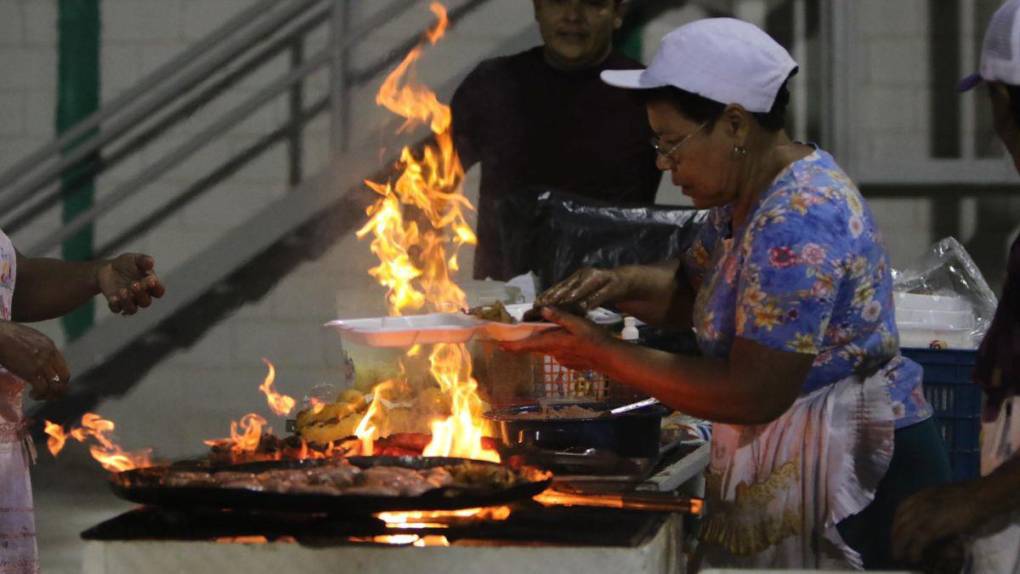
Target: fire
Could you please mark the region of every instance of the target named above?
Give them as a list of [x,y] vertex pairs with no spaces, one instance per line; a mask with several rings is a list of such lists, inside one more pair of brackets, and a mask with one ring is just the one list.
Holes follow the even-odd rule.
[[[384,81],[376,97],[376,102],[406,119],[400,131],[426,123],[434,135],[434,143],[425,146],[418,157],[407,147],[403,148],[398,165],[402,170],[395,182],[379,183],[367,181],[365,185],[381,196],[368,210],[369,220],[356,234],[359,239],[371,234],[373,239],[369,247],[381,262],[368,271],[385,289],[390,315],[396,316],[408,311],[456,312],[466,307],[466,296],[452,278],[458,269],[458,251],[464,244],[476,244],[476,238],[464,214],[473,207],[462,192],[464,170],[453,146],[451,131],[451,111],[428,87],[414,82],[414,66],[420,57],[424,46],[420,45],[410,51],[401,63]],[[431,374],[451,400],[451,416],[432,423],[432,441],[424,451],[427,456],[455,456],[498,461],[498,453],[482,448],[481,401],[477,394],[477,383],[471,376],[471,358],[464,345],[436,344],[430,354]],[[378,429],[372,419],[381,413],[374,403],[358,427],[358,434],[367,448]],[[429,6],[439,21],[427,34],[428,42],[435,44],[444,34],[448,24],[445,8],[438,2]],[[416,356],[421,349],[415,345],[407,355]],[[410,213],[409,220],[405,219],[405,210]]]
[[267,366],[268,372],[259,390],[266,396],[267,402],[272,412],[278,416],[287,416],[293,409],[296,403],[295,399],[289,396],[278,393],[272,389],[272,385],[275,379],[275,369],[272,363],[265,358],[262,358],[263,363]]
[[63,428],[59,425],[48,420],[45,420],[45,433],[50,436],[47,442],[48,449],[54,457],[58,455],[65,445],[67,438]]
[[444,536],[430,535],[421,536],[413,534],[400,534],[398,535],[380,535],[368,537],[352,537],[348,539],[353,542],[357,542],[403,546],[410,545],[416,547],[431,547],[435,546],[446,547],[450,546],[448,539]]
[[464,345],[436,344],[430,357],[431,371],[443,391],[452,397],[451,409],[453,414],[445,420],[432,422],[432,441],[422,453],[427,456],[461,456],[467,458],[500,462],[497,452],[482,448],[483,425],[475,423],[481,418],[481,401],[477,394],[477,383],[471,376],[471,358]]
[[107,471],[116,472],[148,467],[152,465],[150,448],[134,452],[126,452],[110,438],[116,424],[94,413],[86,413],[81,420],[81,426],[74,428],[68,433],[58,424],[45,420],[45,431],[48,436],[48,448],[53,456],[57,456],[66,442],[68,436],[82,443],[90,439],[94,442],[89,449],[91,454]]
[[393,385],[393,381],[386,381],[377,385],[373,389],[373,399],[366,413],[359,423],[355,430],[355,435],[361,440],[361,455],[370,456],[374,453],[374,442],[379,434],[379,430],[376,425],[375,417],[382,414],[384,412],[381,406],[383,399],[383,392],[389,390]]
[[384,512],[376,514],[378,518],[386,523],[387,528],[396,529],[446,528],[449,522],[460,519],[491,520],[501,521],[509,518],[512,509],[508,506],[499,506],[497,507],[473,508],[445,511],[420,511],[398,512]]
[[227,438],[202,441],[208,446],[213,447],[229,448],[232,454],[239,458],[256,452],[262,437],[262,429],[267,423],[266,419],[254,413],[250,413],[242,417],[240,421],[231,421],[231,436]]

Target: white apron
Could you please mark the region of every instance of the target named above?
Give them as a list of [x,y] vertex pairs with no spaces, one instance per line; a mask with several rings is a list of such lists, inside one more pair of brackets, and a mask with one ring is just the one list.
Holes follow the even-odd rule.
[[885,368],[869,378],[851,377],[798,398],[787,412],[770,424],[751,426],[714,424],[706,493],[706,515],[701,528],[701,568],[862,569],[861,557],[841,539],[835,525],[866,507],[873,500],[879,481],[886,473],[893,453],[895,424],[886,372],[900,360],[898,356]]
[[[1020,512],[1015,512],[996,523],[988,526],[982,536],[973,541],[963,572],[977,574],[1020,574]],[[1020,449],[1020,397],[1014,396],[1004,401],[1000,408],[996,419],[982,424],[982,434],[981,471],[983,477],[989,474],[1013,456],[1017,456]]]
[[[22,415],[22,391],[25,383],[0,367],[0,574],[14,574],[35,573],[39,571],[31,489],[28,469],[31,445],[27,436]],[[0,230],[0,319],[10,320],[16,273],[16,253],[8,237]]]

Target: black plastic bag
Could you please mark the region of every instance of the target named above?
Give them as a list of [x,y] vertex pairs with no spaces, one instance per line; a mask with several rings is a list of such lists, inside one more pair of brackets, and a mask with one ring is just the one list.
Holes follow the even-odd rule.
[[538,275],[541,289],[547,288],[583,267],[609,268],[629,264],[650,264],[676,258],[688,248],[707,217],[707,211],[671,206],[629,206],[611,205],[571,194],[548,190],[538,190],[514,195],[499,201],[501,239],[504,247],[504,255],[516,275],[531,271]]

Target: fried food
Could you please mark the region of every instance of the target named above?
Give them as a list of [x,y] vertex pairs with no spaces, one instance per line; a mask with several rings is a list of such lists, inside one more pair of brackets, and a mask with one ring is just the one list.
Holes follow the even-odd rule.
[[455,487],[475,489],[504,489],[522,480],[512,469],[496,465],[467,463],[419,469],[385,465],[373,466],[363,469],[342,458],[323,464],[309,467],[269,469],[261,472],[219,471],[207,471],[167,467],[163,469],[151,469],[150,474],[163,486],[179,488],[217,488],[291,494],[393,496],[419,496],[431,490],[446,487]]
[[545,406],[540,410],[532,412],[522,412],[513,416],[517,419],[536,420],[575,419],[588,419],[597,417],[606,413],[606,411],[601,411],[576,405],[570,405],[563,407],[559,407]]
[[474,307],[468,310],[468,314],[483,320],[509,324],[513,324],[517,322],[510,314],[502,302],[497,301],[491,304]]

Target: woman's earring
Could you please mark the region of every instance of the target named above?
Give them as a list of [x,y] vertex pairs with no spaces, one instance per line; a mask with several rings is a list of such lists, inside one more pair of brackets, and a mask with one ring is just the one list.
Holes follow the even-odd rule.
[[735,145],[732,150],[732,156],[736,159],[740,159],[746,157],[748,153],[748,151],[746,147],[738,145]]

